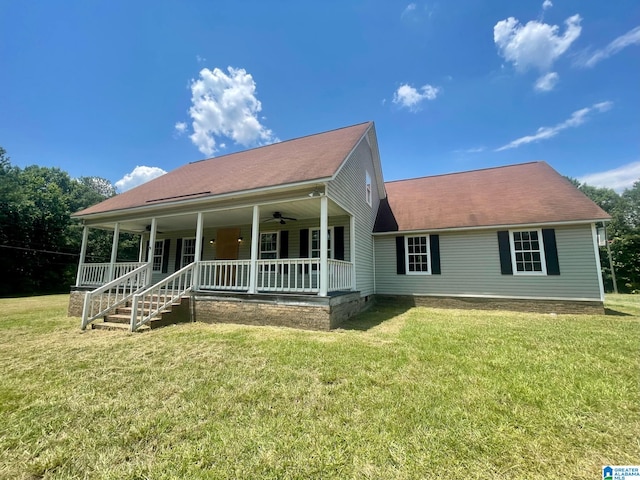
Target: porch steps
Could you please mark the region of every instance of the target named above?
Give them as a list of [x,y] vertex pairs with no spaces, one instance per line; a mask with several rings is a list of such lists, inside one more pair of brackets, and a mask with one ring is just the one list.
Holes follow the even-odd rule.
[[[151,319],[149,323],[138,328],[135,332],[141,332],[149,330],[179,323],[190,322],[190,297],[182,297],[179,302],[173,303],[170,308],[159,315]],[[115,313],[106,315],[102,321],[96,321],[91,324],[92,329],[113,330],[130,331],[130,325],[132,308],[129,301],[126,306],[117,308]],[[144,308],[145,313],[149,313],[149,303],[145,303]]]

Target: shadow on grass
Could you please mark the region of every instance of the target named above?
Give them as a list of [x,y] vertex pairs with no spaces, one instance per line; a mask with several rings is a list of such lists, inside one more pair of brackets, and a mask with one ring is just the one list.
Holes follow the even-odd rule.
[[415,306],[414,303],[405,299],[396,299],[384,298],[378,300],[366,311],[357,315],[346,321],[339,326],[340,329],[349,330],[366,331],[377,326],[402,314]]
[[605,310],[605,315],[620,316],[633,316],[632,314],[624,312],[618,310],[614,310],[610,308],[606,308],[605,306],[604,312]]

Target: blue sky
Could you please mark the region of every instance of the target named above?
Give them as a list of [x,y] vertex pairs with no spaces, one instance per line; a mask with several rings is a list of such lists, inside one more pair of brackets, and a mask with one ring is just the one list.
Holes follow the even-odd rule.
[[541,160],[546,161],[563,174],[622,191],[640,176],[640,1],[587,2],[583,0],[353,1],[170,1],[66,0],[58,2],[0,0],[0,142],[16,166],[39,165],[60,167],[74,176],[104,176],[123,190],[159,172],[171,170],[187,162],[371,120],[375,120],[385,180],[392,180]]

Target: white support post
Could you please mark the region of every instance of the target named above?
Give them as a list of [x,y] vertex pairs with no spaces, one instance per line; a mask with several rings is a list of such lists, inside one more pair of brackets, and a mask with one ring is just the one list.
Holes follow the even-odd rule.
[[110,263],[109,270],[109,274],[108,281],[114,280],[115,265],[117,258],[118,247],[119,241],[119,224],[120,223],[116,222],[114,227],[112,247]]
[[[355,222],[355,218],[352,214],[350,217],[350,259],[352,271],[352,283],[351,287],[352,291],[357,291],[356,266],[356,259]],[[373,262],[374,266],[374,291],[375,289],[375,262]],[[371,239],[372,245],[373,249],[373,239]],[[371,258],[375,258],[374,254]]]
[[139,255],[138,262],[140,263],[144,262],[145,246],[145,240],[146,234],[142,233],[140,234]]
[[154,216],[151,223],[149,243],[147,261],[147,277],[145,280],[146,285],[151,285],[152,283],[153,262],[155,245],[157,230],[157,220]]
[[259,251],[259,231],[260,209],[258,205],[254,205],[253,210],[253,215],[251,239],[251,255],[250,276],[248,293],[255,294],[257,291],[257,263]]
[[86,224],[83,228],[82,240],[80,256],[77,275],[76,280],[76,286],[81,286],[82,277],[82,273],[85,262],[86,253],[88,241],[88,236],[89,230]]
[[320,198],[320,275],[319,296],[327,296],[328,290],[328,199],[325,195]]
[[192,284],[195,290],[199,285],[200,272],[199,265],[202,255],[203,228],[203,212],[198,212],[197,216],[196,237],[194,257],[194,260],[196,264],[195,270],[193,273]]

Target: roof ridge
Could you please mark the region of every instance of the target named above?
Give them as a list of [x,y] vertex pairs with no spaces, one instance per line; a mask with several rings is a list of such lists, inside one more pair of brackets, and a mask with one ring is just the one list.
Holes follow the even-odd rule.
[[465,174],[477,172],[507,168],[527,165],[541,163],[547,163],[543,160],[537,160],[539,161],[534,161],[491,167],[482,168],[470,170],[432,175],[428,175],[403,179],[385,181],[385,184],[418,180],[424,179]]
[[313,133],[285,140],[263,145],[228,153],[218,156],[206,158],[189,162],[189,165],[225,157],[239,153],[249,152],[267,147],[286,143],[303,139],[335,132],[346,129],[373,123],[370,119],[369,121],[362,122],[355,124],[341,127],[321,132]]

